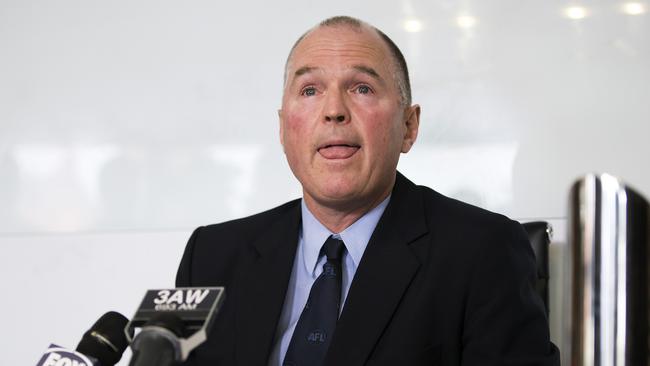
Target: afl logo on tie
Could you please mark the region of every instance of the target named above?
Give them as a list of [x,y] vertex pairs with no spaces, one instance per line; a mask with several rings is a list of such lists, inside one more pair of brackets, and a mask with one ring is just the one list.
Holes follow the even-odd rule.
[[312,343],[324,343],[326,339],[326,335],[324,331],[317,329],[308,334],[307,340]]

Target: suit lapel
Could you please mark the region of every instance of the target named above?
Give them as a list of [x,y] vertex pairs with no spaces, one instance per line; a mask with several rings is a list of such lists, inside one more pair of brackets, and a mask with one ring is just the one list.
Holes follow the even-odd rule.
[[300,204],[296,204],[290,211],[271,224],[269,229],[260,235],[258,240],[253,245],[254,257],[242,276],[241,287],[236,300],[237,347],[236,352],[238,365],[265,365],[270,353],[274,336],[281,313],[291,273],[297,245],[300,221]]
[[371,238],[357,270],[349,291],[325,364],[330,365],[363,365],[372,351],[409,285],[419,266],[419,262],[408,244],[427,233],[427,228],[421,196],[415,185],[398,173],[397,179],[390,201]]

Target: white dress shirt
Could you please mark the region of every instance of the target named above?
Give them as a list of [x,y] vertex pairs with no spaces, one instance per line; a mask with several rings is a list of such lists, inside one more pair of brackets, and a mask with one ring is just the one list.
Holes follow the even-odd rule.
[[332,235],[341,239],[346,246],[342,260],[343,267],[341,303],[344,304],[353,278],[367,245],[374,230],[389,201],[390,195],[378,205],[340,233],[332,233],[315,218],[302,200],[301,204],[302,214],[302,224],[296,253],[281,316],[279,320],[275,336],[275,341],[268,365],[273,366],[281,366],[295,328],[309,295],[313,283],[322,271],[322,267],[327,258],[319,253],[327,238]]

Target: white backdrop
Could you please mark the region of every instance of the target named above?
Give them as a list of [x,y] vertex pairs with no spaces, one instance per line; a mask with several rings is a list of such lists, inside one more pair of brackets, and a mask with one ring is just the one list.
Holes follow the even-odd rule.
[[[302,32],[327,16],[342,14],[357,16],[381,28],[401,46],[411,69],[414,100],[422,106],[421,134],[415,148],[401,160],[399,169],[415,182],[523,221],[546,218],[556,226],[556,242],[565,243],[568,189],[575,178],[589,171],[608,172],[623,178],[648,197],[650,193],[649,148],[650,124],[650,29],[647,2],[474,0],[321,2],[264,1],[50,1],[0,0],[0,289],[3,295],[0,322],[8,330],[1,336],[6,364],[34,364],[51,341],[73,348],[85,330],[105,311],[113,309],[131,317],[146,288],[170,287],[187,238],[194,227],[254,213],[299,196],[301,191],[288,169],[279,144],[277,114],[281,96],[283,64],[293,42]],[[553,337],[560,337],[556,319]]]

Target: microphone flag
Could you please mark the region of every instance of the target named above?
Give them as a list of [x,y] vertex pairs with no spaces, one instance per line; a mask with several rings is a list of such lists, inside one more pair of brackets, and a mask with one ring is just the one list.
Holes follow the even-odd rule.
[[55,344],[50,344],[50,345],[37,364],[37,366],[93,366],[95,362],[88,357],[82,354],[62,347]]

